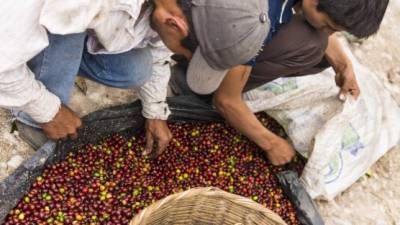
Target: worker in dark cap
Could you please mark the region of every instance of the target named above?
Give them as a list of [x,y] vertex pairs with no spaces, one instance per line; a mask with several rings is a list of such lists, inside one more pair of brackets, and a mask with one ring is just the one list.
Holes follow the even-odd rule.
[[[242,99],[242,92],[253,89],[280,77],[297,76],[315,74],[331,66],[336,72],[336,82],[342,88],[338,96],[342,99],[349,94],[357,99],[360,92],[350,61],[341,48],[335,35],[336,31],[346,31],[360,38],[367,37],[377,32],[382,20],[388,4],[388,0],[271,0],[262,0],[249,3],[248,1],[183,0],[185,7],[186,17],[189,18],[187,27],[192,28],[181,42],[186,49],[191,50],[183,55],[190,60],[186,76],[187,84],[192,91],[200,95],[212,95],[214,104],[217,109],[228,122],[264,150],[269,160],[276,165],[281,165],[289,162],[295,154],[293,147],[285,140],[271,132],[260,123]],[[263,32],[263,41],[259,42],[259,32]],[[231,12],[223,15],[219,13],[225,10]]]

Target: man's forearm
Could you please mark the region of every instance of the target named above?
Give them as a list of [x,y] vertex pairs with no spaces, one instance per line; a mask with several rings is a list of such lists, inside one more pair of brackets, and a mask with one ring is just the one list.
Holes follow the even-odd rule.
[[273,144],[272,141],[275,135],[261,124],[261,123],[248,107],[243,100],[234,100],[223,103],[215,103],[218,110],[227,121],[231,125],[258,145],[264,149],[270,149],[271,145]]
[[149,119],[154,119],[167,120],[168,116],[170,115],[170,111],[166,102],[167,91],[168,83],[170,77],[170,73],[169,65],[163,66],[153,66],[153,73],[149,80],[141,87],[139,89],[139,97],[142,102],[143,108],[142,112],[143,116]]
[[252,68],[250,67],[242,65],[232,68],[227,74],[214,95],[214,104],[223,116],[229,123],[252,141],[256,143],[266,154],[267,157],[273,165],[282,165],[288,163],[294,157],[295,152],[292,146],[286,141],[273,133],[263,126],[261,123],[251,111],[242,99],[242,91],[247,81]]
[[326,57],[334,69],[336,73],[335,79],[336,83],[341,89],[339,96],[340,100],[345,100],[347,94],[351,94],[356,100],[361,92],[354,72],[352,63],[342,48],[340,43],[335,34],[334,34],[329,37],[328,46],[325,53]]
[[261,124],[242,99],[241,92],[248,78],[251,68],[242,67],[235,68],[228,72],[224,80],[217,91],[214,96],[214,103],[217,109],[228,122],[239,131],[264,149],[269,149],[272,144],[271,141],[275,135],[267,129]]
[[337,73],[338,72],[343,71],[349,67],[353,66],[352,65],[350,60],[342,48],[338,39],[337,39],[337,35],[333,34],[329,36],[327,50],[326,48],[325,55],[327,59]]

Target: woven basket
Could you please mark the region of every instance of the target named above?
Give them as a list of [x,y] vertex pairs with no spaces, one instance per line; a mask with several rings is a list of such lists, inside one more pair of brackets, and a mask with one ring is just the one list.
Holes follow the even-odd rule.
[[217,188],[210,187],[206,188],[194,188],[187,191],[171,195],[154,203],[137,214],[130,223],[130,225],[251,225],[285,225],[286,223],[276,214],[270,210],[251,200],[238,195],[231,194],[223,191]]

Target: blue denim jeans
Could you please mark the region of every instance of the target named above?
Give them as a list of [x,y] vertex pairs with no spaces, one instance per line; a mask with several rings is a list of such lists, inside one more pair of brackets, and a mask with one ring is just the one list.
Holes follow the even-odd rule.
[[[86,44],[87,35],[86,32],[77,34],[61,35],[48,34],[49,40],[49,46],[28,62],[28,66],[34,73],[37,80],[41,81],[47,88],[51,92],[58,96],[63,104],[68,105],[74,85],[75,78],[78,74],[84,77],[111,87],[124,88],[134,88],[142,86],[150,77],[152,73],[152,56],[149,48],[134,49],[124,53],[118,54],[104,54],[92,55],[87,51]],[[32,126],[39,127],[25,112],[12,110],[12,112],[18,120]]]

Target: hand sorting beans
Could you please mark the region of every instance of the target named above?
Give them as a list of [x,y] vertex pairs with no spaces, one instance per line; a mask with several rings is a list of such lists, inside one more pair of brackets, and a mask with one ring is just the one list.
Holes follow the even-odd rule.
[[[250,198],[275,212],[291,225],[300,224],[297,219],[294,207],[283,193],[275,176],[277,172],[282,171],[283,167],[272,166],[263,155],[262,151],[255,145],[232,128],[222,123],[177,123],[169,125],[174,137],[167,150],[154,160],[142,155],[145,144],[144,136],[138,136],[125,139],[120,135],[115,135],[98,144],[91,144],[68,155],[65,160],[46,168],[41,176],[37,177],[31,189],[8,216],[5,225],[28,224],[128,224],[135,214],[153,202],[174,193],[180,192],[195,187],[204,187],[213,186],[218,187],[226,191]],[[259,117],[263,124],[276,133],[284,134],[282,128],[274,121],[262,113]],[[304,161],[296,158],[295,167],[299,173],[303,169]]]

